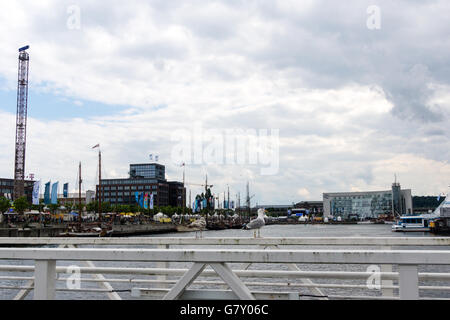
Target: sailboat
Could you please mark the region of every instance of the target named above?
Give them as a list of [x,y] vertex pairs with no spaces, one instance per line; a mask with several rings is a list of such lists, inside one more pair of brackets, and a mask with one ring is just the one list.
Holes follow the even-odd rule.
[[[79,167],[79,177],[78,182],[79,190],[78,188],[79,196],[79,204],[78,223],[75,223],[69,226],[69,230],[66,232],[60,234],[60,236],[67,237],[104,237],[112,235],[113,231],[111,226],[104,227],[101,222],[101,212],[99,215],[99,222],[91,223],[82,223],[81,210],[82,212],[81,184],[82,186],[81,169],[81,161]],[[99,172],[101,169],[101,154],[99,150]],[[101,172],[99,178],[99,191],[101,186]],[[99,212],[101,207],[101,199],[99,194]]]

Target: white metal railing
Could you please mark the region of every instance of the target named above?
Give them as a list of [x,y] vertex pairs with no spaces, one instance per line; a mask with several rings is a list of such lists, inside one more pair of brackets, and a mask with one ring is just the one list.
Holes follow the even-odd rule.
[[[112,299],[121,299],[120,295],[110,284],[129,283],[135,285],[143,284],[159,286],[154,288],[132,288],[132,296],[171,299],[231,298],[250,299],[260,298],[299,299],[298,288],[308,288],[317,298],[399,299],[419,299],[419,291],[430,292],[436,291],[449,292],[450,287],[441,285],[419,285],[419,281],[450,281],[450,272],[438,273],[418,272],[418,265],[450,265],[450,251],[435,249],[450,246],[450,238],[422,238],[236,238],[94,238],[0,238],[0,246],[40,246],[57,245],[70,248],[0,248],[0,260],[35,260],[34,266],[0,265],[0,272],[15,272],[14,276],[0,276],[0,281],[28,281],[26,285],[6,286],[0,285],[0,290],[20,290],[15,299],[22,299],[33,289],[35,299],[53,299],[56,291],[77,291],[72,289],[56,288],[56,281],[66,281],[61,275],[67,272],[68,267],[56,266],[56,261],[82,261],[87,267],[80,267],[81,274],[94,275],[94,279],[82,278],[82,282],[99,283],[100,288],[85,288],[78,291],[105,293]],[[382,280],[380,285],[383,295],[379,297],[324,295],[322,290],[327,288],[352,289],[366,289],[366,284],[350,284],[314,283],[309,279],[363,280],[373,276],[373,272],[317,271],[301,271],[296,264],[309,264],[380,265],[381,271],[378,275]],[[93,261],[110,261],[157,262],[156,268],[140,268],[96,267]],[[373,246],[384,250],[302,250],[296,249],[285,250],[283,246]],[[288,266],[290,270],[247,270],[251,264],[279,264]],[[123,246],[156,245],[158,249],[98,248],[104,245]],[[395,246],[434,246],[435,250],[389,250]],[[169,268],[172,262],[194,263],[191,268]],[[170,245],[195,245],[197,248],[169,249]],[[187,289],[192,284],[215,288],[198,290]],[[102,275],[128,275],[129,279],[106,278]],[[254,245],[260,249],[236,249],[243,245]],[[243,269],[233,270],[229,264],[244,264]],[[217,249],[197,249],[204,245],[217,246]],[[19,277],[17,273],[32,273],[33,277]],[[135,276],[156,276],[156,279],[140,279]],[[97,248],[75,248],[80,245],[89,245]],[[398,272],[392,272],[392,265],[398,265]],[[208,280],[212,277],[220,277],[222,281]],[[399,296],[393,296],[398,288]],[[291,290],[285,293],[276,290]],[[232,247],[223,250],[222,246]]]
[[264,246],[276,245],[280,246],[287,245],[300,245],[353,246],[450,246],[450,237],[306,237],[246,238],[201,238],[183,237],[177,238],[155,237],[132,237],[130,238],[0,238],[0,245],[101,245],[116,245],[120,246],[129,245],[220,245],[234,246],[245,245],[266,245]]

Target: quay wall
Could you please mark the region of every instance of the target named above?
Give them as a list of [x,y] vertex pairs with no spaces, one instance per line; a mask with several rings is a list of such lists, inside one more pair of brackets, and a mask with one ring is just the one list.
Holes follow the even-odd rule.
[[139,235],[165,233],[177,232],[176,226],[172,224],[145,224],[141,225],[113,225],[113,230],[112,237],[121,236]]
[[[53,225],[54,226],[24,228],[22,227],[8,228],[0,228],[0,237],[58,237],[62,233],[67,232],[67,225]],[[142,235],[175,232],[177,231],[176,226],[171,224],[145,224],[143,225],[113,225],[113,236],[125,236]]]

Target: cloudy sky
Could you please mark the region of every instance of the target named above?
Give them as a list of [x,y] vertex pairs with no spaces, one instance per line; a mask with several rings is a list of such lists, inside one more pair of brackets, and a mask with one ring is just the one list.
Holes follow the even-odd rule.
[[[321,200],[323,192],[379,190],[389,189],[396,173],[403,188],[411,188],[414,195],[435,195],[447,191],[450,184],[450,129],[449,122],[450,100],[450,25],[448,0],[424,1],[313,1],[307,0],[254,1],[250,0],[196,1],[161,0],[145,1],[130,0],[90,1],[59,0],[33,1],[2,1],[0,5],[0,177],[13,178],[18,48],[30,44],[30,80],[26,170],[45,182],[68,182],[75,188],[78,162],[82,160],[85,189],[94,188],[98,153],[91,147],[100,142],[103,156],[103,176],[107,178],[127,177],[129,163],[149,162],[149,154],[157,154],[166,168],[168,180],[182,180],[182,160],[189,163],[186,170],[187,182],[202,183],[206,172],[217,194],[230,186],[232,198],[238,192],[245,193],[246,180],[250,181],[251,192],[259,204],[287,204],[303,200]],[[173,133],[180,130],[191,137],[198,128],[217,131],[217,139],[226,138],[226,130],[279,130],[279,169],[272,175],[261,175],[262,163],[201,162],[193,163],[173,155],[178,142]],[[201,188],[192,186],[192,193],[198,192]],[[231,147],[224,154],[234,153]]]

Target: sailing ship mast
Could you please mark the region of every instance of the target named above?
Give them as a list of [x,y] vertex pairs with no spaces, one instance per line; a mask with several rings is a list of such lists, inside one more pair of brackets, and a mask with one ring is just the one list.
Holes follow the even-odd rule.
[[183,212],[183,216],[185,215],[186,209],[186,203],[185,184],[185,169],[186,165],[187,164],[183,163],[183,190],[182,192],[183,196],[182,200]]
[[227,209],[230,210],[230,190],[228,185],[228,198]]
[[81,174],[81,161],[79,164],[79,182],[78,180],[79,186],[79,221],[81,224],[82,220],[81,215],[82,211],[82,207],[81,190],[82,181]]
[[101,155],[100,144],[98,144],[91,149],[94,149],[99,148],[99,176],[98,195],[98,205],[99,221],[102,221],[102,215],[101,217],[102,209],[102,203],[101,184]]
[[99,147],[99,203],[99,221],[102,221],[102,202],[101,185],[101,152]]

